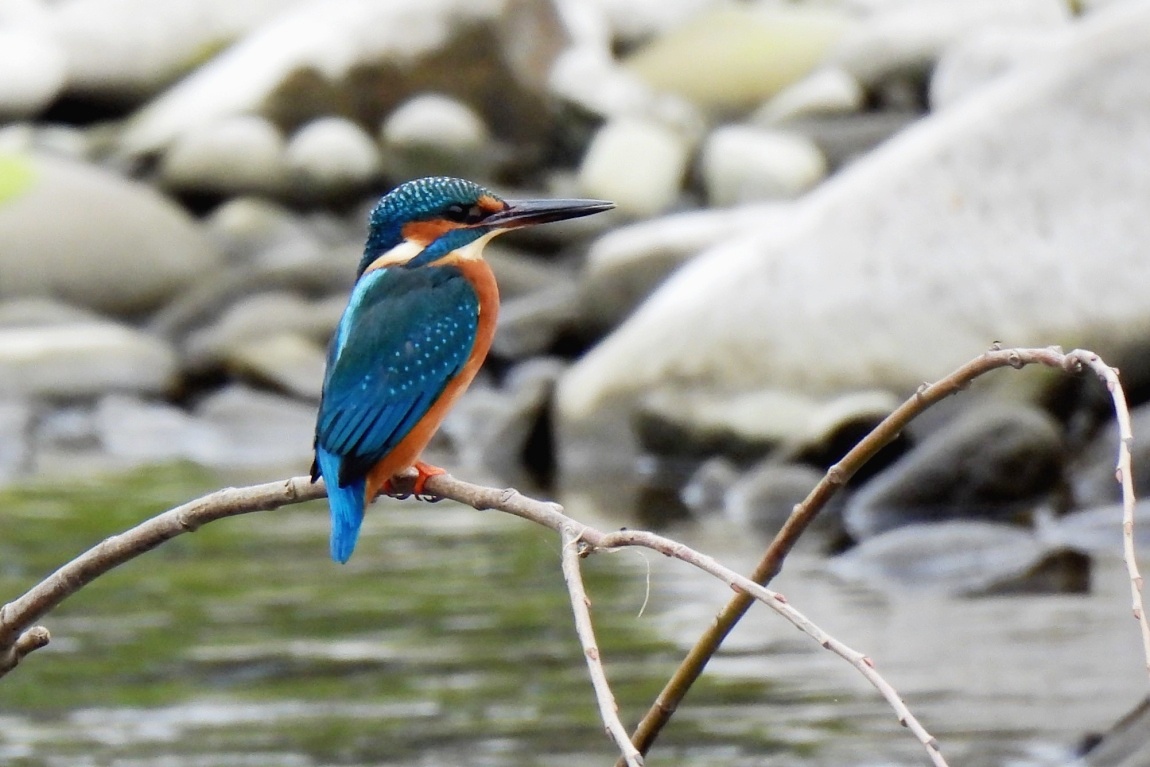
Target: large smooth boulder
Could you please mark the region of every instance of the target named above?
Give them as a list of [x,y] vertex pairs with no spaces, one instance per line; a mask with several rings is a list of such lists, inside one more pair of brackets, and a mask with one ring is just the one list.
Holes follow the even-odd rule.
[[220,252],[197,223],[174,203],[148,187],[92,166],[43,155],[0,155],[0,299],[45,296],[60,298],[73,304],[112,313],[139,313],[153,308],[219,264]]
[[732,232],[676,272],[633,316],[563,376],[557,398],[560,432],[573,446],[579,439],[619,438],[636,403],[654,389],[675,388],[738,391],[767,387],[799,390],[818,397],[849,389],[878,387],[907,392],[946,373],[998,340],[1011,345],[1091,345],[1104,354],[1123,348],[1150,327],[1150,307],[1143,287],[1150,282],[1148,194],[1143,159],[1150,122],[1150,55],[1150,5],[1117,4],[1080,21],[1055,54],[1021,67],[910,127],[791,206],[790,216]]

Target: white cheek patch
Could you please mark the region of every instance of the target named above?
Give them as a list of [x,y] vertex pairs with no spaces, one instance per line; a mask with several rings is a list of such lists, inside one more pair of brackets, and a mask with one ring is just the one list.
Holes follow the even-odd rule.
[[409,240],[405,240],[376,258],[364,271],[364,273],[392,265],[405,263],[418,255],[424,250],[424,245]]

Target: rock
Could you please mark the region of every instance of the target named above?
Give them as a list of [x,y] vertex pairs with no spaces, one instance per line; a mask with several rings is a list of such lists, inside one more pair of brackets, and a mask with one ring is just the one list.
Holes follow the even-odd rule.
[[219,263],[220,254],[201,229],[182,209],[147,187],[86,165],[40,155],[0,155],[0,273],[0,298],[53,295],[78,305],[115,313],[138,313],[152,308]]
[[586,5],[601,12],[612,38],[630,42],[642,41],[654,35],[672,30],[699,14],[724,5],[720,0],[597,0]]
[[563,331],[572,327],[578,315],[577,290],[572,283],[561,283],[541,291],[502,302],[496,335],[491,350],[498,356],[511,359],[522,359],[547,352]]
[[768,6],[764,4],[726,6],[700,14],[643,47],[625,61],[626,66],[655,89],[679,94],[706,108],[729,110],[746,109],[760,103],[810,72],[850,26],[849,16],[830,9],[799,6]]
[[176,357],[171,348],[161,340],[123,325],[99,319],[69,319],[61,317],[59,321],[32,325],[21,323],[0,325],[0,388],[7,396],[58,397],[94,396],[109,391],[160,392],[173,386],[176,372]]
[[617,228],[592,243],[581,277],[580,300],[584,324],[595,333],[614,327],[648,296],[671,272],[696,253],[731,232],[758,226],[768,229],[785,222],[790,213],[788,205],[771,203],[740,206],[733,209],[693,211],[674,214]]
[[222,468],[260,467],[289,467],[298,474],[304,472],[311,462],[316,412],[314,405],[301,403],[275,395],[257,391],[240,385],[231,385],[203,400],[194,410],[194,415],[223,436],[218,452],[202,455],[197,459],[206,466]]
[[730,125],[715,129],[707,139],[702,149],[701,170],[709,202],[715,206],[726,206],[753,201],[796,197],[815,185],[827,174],[826,161],[817,146],[809,139],[797,134],[738,125]]
[[[1071,488],[1076,505],[1086,507],[1121,501],[1122,491],[1116,476],[1119,442],[1118,425],[1112,420],[1094,436],[1074,462],[1071,472]],[[1150,405],[1144,404],[1130,410],[1131,428],[1134,438],[1130,446],[1133,484],[1137,492],[1144,492],[1143,488],[1150,488]]]
[[271,195],[282,193],[288,177],[284,138],[275,126],[263,118],[251,114],[223,118],[220,122],[198,126],[181,135],[164,157],[160,167],[160,180],[170,189],[224,194],[263,193]]
[[479,114],[462,101],[444,95],[428,93],[418,95],[399,106],[386,120],[381,128],[380,138],[398,177],[409,178],[427,175],[452,175],[470,178],[491,178],[496,158],[488,128]]
[[[1019,69],[943,111],[927,117],[840,172],[795,203],[789,221],[767,230],[757,226],[731,234],[677,271],[624,324],[565,373],[557,394],[558,434],[569,441],[600,432],[604,422],[625,423],[641,397],[661,388],[734,392],[766,388],[799,390],[814,395],[863,387],[908,391],[949,371],[998,338],[1017,345],[1080,344],[1106,355],[1136,340],[1150,319],[1150,309],[1137,286],[1150,279],[1150,265],[1136,244],[1150,237],[1150,222],[1137,203],[1146,181],[1127,160],[1142,150],[1137,140],[1150,100],[1150,80],[1133,74],[1150,65],[1150,52],[1140,35],[1150,36],[1150,8],[1123,3],[1086,18],[1056,61]],[[1059,284],[1075,285],[1073,292],[1038,289],[1034,279],[1057,263]]]
[[16,27],[0,27],[0,69],[5,75],[0,79],[0,119],[33,117],[55,100],[65,84],[67,73],[67,63],[64,52],[53,39],[32,29]]
[[48,29],[64,48],[68,62],[68,92],[84,97],[122,103],[143,100],[189,71],[242,34],[293,5],[298,0],[260,0],[238,3],[227,0],[173,0],[165,3],[161,13],[149,0],[77,0],[53,5],[53,12],[47,20]]
[[220,432],[177,407],[166,403],[145,400],[120,394],[113,394],[100,399],[94,413],[96,434],[104,453],[128,466],[146,465],[178,460],[203,461],[227,449],[223,436]]
[[813,116],[855,114],[865,106],[866,95],[859,81],[845,70],[835,67],[824,67],[788,86],[769,99],[751,115],[750,122],[768,126],[791,120]]
[[992,25],[1009,25],[1057,29],[1071,21],[1066,3],[1059,0],[968,0],[962,3],[953,3],[946,0],[901,0],[886,4],[862,23],[856,24],[845,32],[828,61],[849,71],[867,87],[872,87],[884,80],[908,75],[922,79],[946,46],[977,29]]
[[1064,447],[1058,426],[1045,412],[1021,406],[989,405],[972,409],[933,434],[857,492],[845,507],[844,520],[847,531],[858,541],[895,528],[918,522],[936,522],[959,518],[1015,522],[1029,519],[1046,496],[1058,489],[1063,480]]
[[552,456],[523,456],[529,438],[545,410],[556,380],[565,363],[553,358],[538,357],[517,365],[506,376],[502,390],[483,385],[473,386],[448,413],[441,431],[454,448],[460,471],[472,476],[478,474],[503,482],[514,480],[522,473],[524,464],[535,465],[552,463]]
[[716,456],[701,463],[680,490],[680,500],[694,515],[700,517],[723,512],[728,491],[739,479],[741,475],[740,469],[734,462],[724,456]]
[[991,27],[966,36],[944,50],[931,75],[929,87],[929,99],[932,110],[942,109],[956,102],[965,95],[992,82],[1016,67],[1040,60],[1055,53],[1065,42],[1064,38],[1072,33],[1068,27],[1062,36],[1049,30],[1024,27]]
[[30,400],[10,397],[6,395],[4,399],[0,399],[0,483],[6,482],[27,473],[31,462],[31,450],[30,439],[36,408]]
[[1150,726],[1150,698],[1145,698],[1087,748],[1085,753],[1074,762],[1089,767],[1139,767],[1150,762],[1150,742],[1147,738],[1148,726]]
[[[794,509],[822,479],[824,473],[810,466],[769,461],[752,468],[731,486],[724,499],[725,515],[737,523],[765,536],[773,536],[779,531]],[[824,538],[841,533],[841,496],[837,496],[813,520],[808,530]]]
[[343,118],[330,117],[319,119],[307,124],[291,137],[287,147],[286,156],[296,194],[308,199],[328,195],[345,195],[363,188],[376,178],[381,168],[379,152],[370,136],[356,124]]
[[[1057,518],[1044,519],[1039,531],[1042,539],[1051,545],[1063,547],[1087,554],[1116,557],[1123,556],[1123,506],[1119,503],[1092,507],[1070,513]],[[1136,547],[1141,551],[1150,550],[1150,531],[1144,521],[1150,511],[1150,501],[1138,501],[1135,505],[1135,519],[1134,538]]]
[[[300,341],[315,346],[326,343],[334,331],[346,303],[346,296],[336,296],[324,301],[310,302],[290,292],[275,291],[245,296],[226,309],[216,321],[189,334],[182,345],[186,364],[199,373],[252,355],[252,347],[258,347],[267,340],[282,334],[299,339],[288,343],[297,346]],[[288,389],[311,397],[311,386],[300,390]]]
[[1029,532],[1012,526],[982,522],[957,520],[933,524],[914,524],[869,539],[853,549],[832,559],[829,565],[831,572],[845,579],[861,581],[878,586],[936,590],[963,595],[1021,593],[1084,593],[1089,590],[1090,562],[1084,555],[1063,549],[1051,549]]
[[663,455],[701,457],[720,453],[738,458],[756,458],[785,443],[791,452],[823,444],[844,426],[861,422],[876,424],[899,403],[886,392],[857,392],[837,400],[821,401],[796,392],[766,390],[734,396],[697,393],[690,395],[661,390],[644,399],[634,418],[639,441],[646,452]]
[[[512,56],[501,43],[506,3],[497,1],[438,0],[416,3],[380,3],[375,0],[304,0],[257,29],[159,97],[133,117],[122,138],[120,150],[130,158],[160,152],[185,131],[235,114],[262,114],[289,132],[320,117],[337,114],[374,129],[395,107],[417,93],[435,91],[459,98],[480,110],[495,134],[513,141],[538,135],[551,122],[541,94],[517,77]],[[520,9],[520,21],[529,17],[536,25],[519,48],[549,39],[554,31],[546,27],[553,15]],[[535,72],[546,71],[547,62],[535,62]],[[527,0],[540,7],[543,0]]]
[[226,201],[213,210],[205,222],[209,233],[234,262],[250,262],[262,253],[275,247],[287,244],[297,245],[302,242],[314,248],[318,258],[322,247],[318,240],[304,221],[296,214],[281,205],[263,198],[251,196],[239,196]]
[[583,194],[592,198],[613,200],[621,212],[636,216],[650,216],[671,206],[678,199],[691,148],[689,142],[676,132],[656,123],[635,118],[624,118],[608,122],[597,132],[582,161],[579,171],[579,186]]
[[831,168],[839,168],[865,154],[921,118],[919,112],[882,110],[877,112],[867,112],[851,115],[840,115],[810,116],[791,120],[783,124],[788,130],[808,137],[820,148]]
[[318,402],[321,394],[326,360],[325,348],[315,341],[295,333],[282,332],[271,336],[239,344],[232,349],[226,360],[228,367],[235,373],[275,387],[280,390],[293,395]]

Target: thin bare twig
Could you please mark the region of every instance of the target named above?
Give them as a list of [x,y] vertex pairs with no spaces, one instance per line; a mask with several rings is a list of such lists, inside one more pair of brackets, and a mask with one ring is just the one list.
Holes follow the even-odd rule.
[[1107,365],[1094,352],[1076,351],[1070,353],[1099,376],[1111,395],[1119,431],[1119,442],[1116,469],[1116,480],[1121,483],[1123,499],[1123,553],[1131,583],[1132,605],[1133,616],[1139,623],[1147,672],[1150,673],[1150,630],[1143,602],[1143,580],[1137,564],[1134,540],[1134,522],[1135,494],[1130,447],[1133,437],[1126,399],[1119,381],[1117,370]]
[[[1085,365],[1103,376],[1111,392],[1120,418],[1125,411],[1125,400],[1117,380],[1117,373],[1091,352],[1078,350],[1067,353],[1056,347],[1004,349],[997,345],[933,384],[924,384],[912,396],[889,415],[839,461],[830,467],[821,481],[793,511],[750,576],[755,583],[766,585],[777,575],[787,554],[813,518],[848,480],[880,450],[895,439],[910,421],[933,404],[968,387],[973,380],[990,371],[1007,366],[1018,369],[1031,364],[1040,364],[1070,373],[1079,373]],[[688,653],[637,726],[631,741],[645,754],[725,638],[753,603],[751,597],[740,592],[722,608]],[[1129,455],[1124,434],[1122,449],[1126,456],[1126,471],[1120,470],[1126,506],[1126,557],[1134,585],[1135,614],[1141,620],[1148,665],[1150,669],[1150,639],[1141,598],[1141,585],[1133,555],[1133,489],[1130,483]]]
[[622,757],[630,767],[643,767],[644,760],[629,739],[626,729],[619,718],[617,704],[608,683],[595,636],[589,608],[590,602],[583,585],[580,564],[580,532],[568,524],[562,530],[562,570],[568,589],[573,612],[576,631],[582,646],[601,716],[608,734],[615,742],[622,753]]

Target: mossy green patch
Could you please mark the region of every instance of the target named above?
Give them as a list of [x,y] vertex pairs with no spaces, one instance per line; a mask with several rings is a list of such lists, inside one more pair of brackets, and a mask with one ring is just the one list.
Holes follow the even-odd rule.
[[30,158],[20,155],[0,152],[0,205],[18,196],[30,188],[37,177]]

